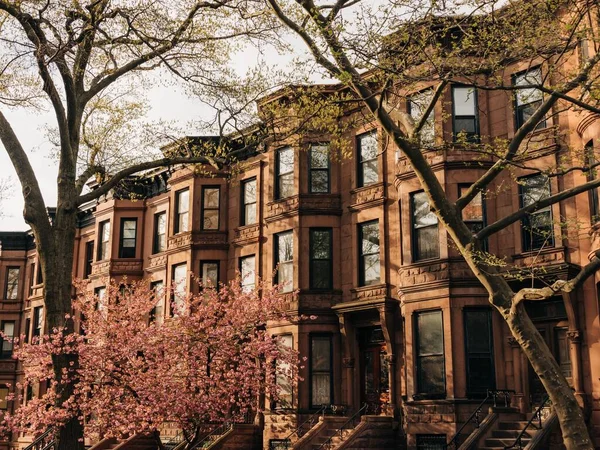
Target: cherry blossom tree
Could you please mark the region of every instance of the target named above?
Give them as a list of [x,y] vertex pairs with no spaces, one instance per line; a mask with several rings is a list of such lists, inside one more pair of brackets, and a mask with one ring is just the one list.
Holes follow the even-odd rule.
[[[162,317],[158,314],[168,292],[151,290],[147,281],[109,283],[102,299],[90,292],[84,282],[77,282],[78,291],[83,292],[74,303],[81,316],[80,333],[69,333],[59,327],[29,343],[16,343],[14,355],[24,366],[24,379],[17,387],[17,392],[27,392],[29,388],[40,389],[40,395],[25,402],[3,420],[6,431],[38,434],[53,426],[59,426],[75,418],[84,426],[86,438],[122,437],[156,431],[167,422],[176,423],[183,429],[192,431],[192,442],[199,437],[202,424],[232,420],[260,410],[259,399],[264,393],[277,401],[280,391],[277,380],[286,377],[293,383],[297,378],[298,354],[283,344],[267,330],[267,322],[286,319],[286,303],[278,288],[260,283],[255,291],[243,290],[239,278],[217,288],[202,285],[199,294],[189,294],[184,301],[173,305],[173,317]],[[56,378],[52,363],[53,354],[79,354],[78,364],[64,369],[60,379]],[[64,382],[73,385],[73,394],[61,404],[56,401],[57,391]]]

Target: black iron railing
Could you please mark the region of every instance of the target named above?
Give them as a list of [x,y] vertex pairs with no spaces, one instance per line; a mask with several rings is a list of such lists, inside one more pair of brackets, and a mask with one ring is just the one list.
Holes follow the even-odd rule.
[[253,420],[252,413],[250,411],[241,416],[236,416],[232,417],[217,427],[197,442],[187,449],[189,450],[209,449],[218,440],[233,429],[234,424],[250,424]]
[[283,442],[279,444],[288,449],[292,447],[292,439],[295,435],[299,439],[318,422],[319,418],[324,415],[326,410],[331,407],[327,405],[323,405],[320,409],[303,422],[285,438]]
[[503,447],[507,450],[515,448],[524,449],[522,441],[527,430],[531,428],[535,428],[537,430],[541,430],[543,426],[542,413],[543,410],[546,406],[549,400],[549,396],[545,395],[540,406],[536,410],[533,414],[526,425],[521,431],[517,437],[512,445]]
[[446,445],[446,449],[458,449],[461,443],[460,439],[462,432],[468,424],[473,423],[476,429],[480,427],[482,420],[482,415],[483,409],[486,404],[491,402],[494,407],[510,407],[511,401],[511,395],[515,392],[512,390],[486,390],[486,396],[469,417],[458,430]]
[[369,405],[365,403],[361,408],[357,411],[340,427],[335,431],[333,435],[328,438],[319,448],[319,450],[331,450],[337,445],[333,442],[336,437],[338,437],[343,441],[345,431],[355,428],[361,417],[363,413],[365,413]]
[[42,434],[35,439],[31,444],[27,446],[24,450],[54,450],[56,442],[55,437],[55,428],[49,428]]

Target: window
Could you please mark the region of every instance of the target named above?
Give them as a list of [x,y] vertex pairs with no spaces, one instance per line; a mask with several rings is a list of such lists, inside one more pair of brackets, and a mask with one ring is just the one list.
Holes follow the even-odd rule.
[[455,141],[458,134],[464,134],[467,141],[472,142],[478,142],[479,138],[479,131],[477,97],[476,90],[472,87],[454,85],[452,89],[453,119],[453,131]]
[[467,384],[467,393],[473,395],[485,396],[487,389],[495,389],[495,376],[493,354],[493,338],[491,316],[491,311],[487,309],[464,309],[466,356]]
[[201,281],[203,286],[212,287],[218,287],[219,277],[219,261],[203,261],[200,263],[200,267]]
[[15,321],[2,321],[2,339],[1,337],[2,344],[0,358],[5,359],[11,358],[13,349],[13,341],[15,329]]
[[333,379],[332,372],[332,341],[331,336],[310,336],[311,343],[310,352],[310,384],[311,400],[310,407],[315,408],[324,405],[329,405],[333,403],[332,388]]
[[[433,99],[434,95],[433,89],[427,89],[411,96],[408,101],[408,112],[416,124],[420,122],[422,117]],[[434,110],[432,109],[420,131],[420,141],[422,146],[431,146],[435,144],[435,119]]]
[[438,220],[436,215],[431,211],[428,198],[425,192],[412,193],[411,205],[412,209],[413,241],[413,260],[417,261],[436,258],[439,258],[439,249]]
[[[276,384],[278,388],[279,400],[274,406],[276,408],[291,408],[293,403],[293,388],[291,374],[291,368],[289,362],[276,361]],[[278,344],[282,347],[293,348],[293,335],[283,335],[278,336],[280,343]]]
[[379,226],[378,221],[373,221],[359,224],[359,286],[365,286],[380,283],[380,256],[379,233]]
[[[551,206],[547,206],[536,211],[528,214],[521,222],[523,244],[522,245],[523,251],[531,251],[554,245],[553,227],[552,218]],[[550,182],[547,176],[541,174],[527,177],[519,179],[521,207],[526,207],[546,198],[550,196]]]
[[38,261],[36,265],[37,271],[36,278],[36,282],[38,285],[43,284],[43,276],[42,265],[40,260],[38,256]]
[[31,323],[31,319],[26,317],[25,322],[24,337],[24,341],[25,343],[29,343],[30,339],[30,333]]
[[[541,105],[543,98],[542,91],[535,88],[523,88],[516,90],[515,97],[515,125],[517,130],[530,118]],[[513,76],[513,86],[517,86],[542,85],[542,75],[540,67],[520,74]],[[536,129],[546,128],[546,123],[543,118],[536,127]]]
[[378,149],[377,132],[373,131],[357,136],[358,171],[357,182],[357,187],[362,187],[371,185],[379,181],[378,160]]
[[288,450],[290,446],[290,443],[288,439],[270,439],[269,441],[269,445],[268,449],[271,450]]
[[428,312],[421,312],[416,314],[416,338],[415,338],[417,366],[417,393],[427,395],[445,395],[445,390],[444,345],[443,336],[442,311],[430,311]]
[[162,212],[154,215],[154,230],[153,249],[153,253],[158,253],[162,252],[166,250],[166,212]]
[[29,275],[29,280],[30,284],[29,289],[29,296],[33,295],[33,288],[36,284],[35,281],[36,267],[35,263],[30,264]]
[[[480,191],[462,211],[462,219],[474,235],[483,229],[485,221],[484,214],[484,205],[481,192]],[[470,185],[463,185],[459,185],[459,197],[462,197],[465,192],[469,189]]]
[[9,388],[5,386],[0,386],[0,410],[7,410],[8,408],[8,402]]
[[291,231],[275,234],[275,247],[274,251],[275,257],[275,265],[277,268],[276,278],[275,282],[280,285],[282,292],[291,292],[293,289],[293,235]]
[[43,308],[44,307],[40,306],[39,307],[35,307],[33,313],[33,320],[34,320],[33,324],[32,337],[40,337],[42,333],[43,323]]
[[[585,164],[589,169],[586,175],[588,181],[594,181],[597,177],[597,172],[594,150],[594,143],[591,139],[585,146]],[[599,201],[598,188],[593,188],[588,191],[590,206],[590,213],[591,223],[594,224],[600,220]]]
[[332,280],[333,276],[332,269],[332,228],[311,228],[309,237],[310,253],[310,289],[332,289]]
[[330,169],[329,165],[330,161],[329,148],[329,144],[313,144],[310,149],[309,164],[310,168],[309,175],[309,193],[330,193]]
[[241,284],[243,292],[250,292],[255,289],[256,277],[256,268],[255,255],[251,255],[249,256],[241,257],[240,260],[240,267],[239,267],[241,279]]
[[136,254],[136,241],[137,223],[137,219],[121,219],[121,230],[119,250],[119,258],[135,258]]
[[101,311],[103,316],[105,316],[108,310],[107,299],[105,299],[107,290],[106,291],[106,287],[97,287],[94,292],[97,298],[96,309],[97,311]]
[[294,194],[294,150],[290,147],[280,148],[277,152],[276,173],[275,199],[282,199],[290,196]]
[[109,250],[110,228],[110,221],[105,221],[100,223],[99,230],[99,236],[97,260],[100,261],[107,259],[109,256]]
[[173,288],[173,307],[170,315],[174,315],[180,312],[184,308],[187,289],[187,265],[185,263],[173,266],[172,272]]
[[7,267],[6,275],[5,292],[5,296],[4,296],[6,300],[16,300],[18,296],[18,292],[20,272],[20,267]]
[[416,446],[417,450],[444,450],[447,448],[446,441],[447,438],[445,434],[417,434],[416,439]]
[[257,221],[256,209],[257,199],[257,194],[256,189],[257,185],[256,178],[246,180],[241,183],[242,201],[241,222],[241,226],[255,224]]
[[219,230],[219,214],[220,192],[220,187],[203,187],[202,192],[203,192],[202,199],[202,230]]
[[189,228],[189,190],[187,189],[176,192],[175,197],[175,217],[174,232],[175,234],[183,232],[187,232]]
[[94,241],[88,241],[85,245],[85,259],[84,278],[88,278],[92,272],[92,265],[94,261]]
[[164,317],[165,296],[164,283],[162,280],[151,282],[151,288],[154,292],[156,303],[154,307],[150,313],[150,322],[155,322],[159,324],[163,323]]

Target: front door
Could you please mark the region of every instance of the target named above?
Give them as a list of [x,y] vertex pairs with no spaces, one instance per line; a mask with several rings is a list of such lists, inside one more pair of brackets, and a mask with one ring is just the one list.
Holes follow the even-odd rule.
[[386,345],[382,341],[383,336],[380,328],[366,330],[361,348],[361,404],[368,404],[367,413],[372,414],[377,414],[381,413],[381,406],[389,402],[389,366],[386,357]]

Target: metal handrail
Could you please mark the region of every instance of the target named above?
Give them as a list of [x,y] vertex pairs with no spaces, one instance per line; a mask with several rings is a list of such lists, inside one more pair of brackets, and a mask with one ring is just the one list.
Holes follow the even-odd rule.
[[210,448],[213,443],[218,439],[233,429],[233,420],[230,419],[229,421],[225,422],[200,440],[191,446],[188,450],[205,449]]
[[348,424],[352,424],[351,428],[355,427],[354,423],[357,418],[361,416],[363,412],[367,410],[368,404],[366,403],[357,411],[340,427],[336,430],[334,434],[327,439],[319,448],[319,450],[323,449],[324,450],[332,450],[332,440],[337,434],[343,440],[343,431],[348,428]]
[[[55,443],[54,435],[55,429],[54,427],[49,428],[43,433],[35,439],[31,444],[27,446],[24,450],[48,450],[53,447],[54,447]],[[50,440],[46,439],[50,436]]]
[[[519,449],[523,449],[522,442],[523,437],[527,429],[531,426],[538,430],[542,429],[543,424],[542,421],[542,417],[541,413],[543,409],[546,405],[549,400],[548,395],[545,395],[541,404],[536,410],[525,426],[521,431],[517,437],[512,445],[503,447],[506,450],[511,449],[517,447],[517,444]],[[535,419],[539,420],[539,427],[537,427],[532,423]]]
[[456,449],[460,446],[458,440],[463,430],[468,424],[472,422],[475,424],[475,428],[479,428],[481,424],[479,417],[484,406],[492,396],[494,408],[498,406],[497,400],[499,396],[504,396],[504,407],[510,407],[510,394],[514,394],[514,390],[486,390],[486,396],[469,417],[458,430],[444,448],[448,449],[452,448]]
[[300,434],[303,429],[304,429],[305,425],[310,424],[310,428],[309,429],[313,427],[315,423],[321,415],[324,415],[326,410],[331,406],[328,405],[323,405],[318,411],[313,414],[301,424],[284,439],[285,444],[288,449],[291,443],[291,439],[295,434],[299,439],[304,433]]

